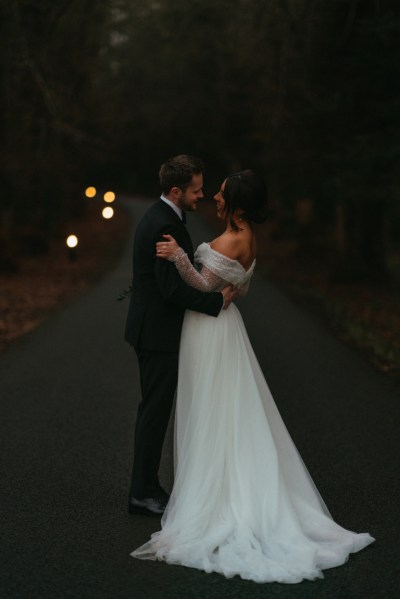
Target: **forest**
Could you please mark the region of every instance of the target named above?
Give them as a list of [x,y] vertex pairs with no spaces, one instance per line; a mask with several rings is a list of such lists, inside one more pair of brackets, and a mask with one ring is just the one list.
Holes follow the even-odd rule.
[[278,223],[274,235],[297,238],[299,246],[326,256],[335,279],[390,284],[400,252],[400,8],[397,0],[151,0],[2,0],[0,25],[2,42],[0,95],[2,140],[0,220],[0,269],[8,269],[19,252],[45,251],[49,240],[57,235],[64,220],[79,217],[84,208],[83,193],[86,186],[111,187],[133,195],[158,193],[158,166],[172,154],[187,153],[201,156],[207,164],[207,192],[229,172],[250,167],[263,173],[268,182],[272,218]]

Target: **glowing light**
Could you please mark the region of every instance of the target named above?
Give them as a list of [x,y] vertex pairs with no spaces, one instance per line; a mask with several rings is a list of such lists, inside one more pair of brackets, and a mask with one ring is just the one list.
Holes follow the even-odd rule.
[[91,198],[95,196],[97,192],[95,187],[88,187],[85,191],[85,193],[86,197]]
[[75,248],[78,244],[78,238],[74,235],[69,235],[66,240],[66,243],[69,248]]
[[107,219],[111,219],[113,217],[114,213],[114,211],[112,207],[106,207],[102,210],[102,214],[103,218]]
[[104,201],[108,203],[111,203],[115,201],[115,193],[111,191],[107,191],[104,195]]

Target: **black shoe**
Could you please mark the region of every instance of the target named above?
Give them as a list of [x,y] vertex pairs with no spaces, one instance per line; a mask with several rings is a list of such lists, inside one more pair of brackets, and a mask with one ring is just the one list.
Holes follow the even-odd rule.
[[166,506],[168,502],[169,496],[164,492],[166,497],[164,497],[164,494],[161,496],[150,498],[137,499],[131,496],[129,499],[129,506],[128,504],[129,513],[134,514],[140,514],[144,515],[160,517],[164,513]]

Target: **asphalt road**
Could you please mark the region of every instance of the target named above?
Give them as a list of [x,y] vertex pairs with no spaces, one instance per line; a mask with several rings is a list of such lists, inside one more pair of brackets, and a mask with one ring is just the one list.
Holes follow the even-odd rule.
[[[117,264],[92,289],[55,314],[45,324],[12,346],[0,360],[1,516],[0,599],[201,599],[246,598],[322,599],[397,598],[400,586],[398,537],[399,531],[399,418],[400,392],[398,384],[373,370],[362,357],[333,338],[316,316],[300,307],[256,273],[248,296],[239,303],[254,348],[283,418],[320,491],[336,520],[348,529],[370,532],[378,541],[350,559],[346,566],[326,571],[324,580],[293,585],[255,583],[165,564],[135,560],[128,554],[158,528],[158,520],[127,514],[127,496],[131,465],[135,414],[139,396],[138,372],[132,349],[122,341],[127,302],[117,302],[115,298],[130,281],[131,239]],[[172,430],[171,426],[163,457],[162,480],[168,489],[172,481]],[[211,233],[197,215],[190,215],[189,227],[195,243],[211,239]],[[131,209],[138,219],[146,204],[131,201]]]

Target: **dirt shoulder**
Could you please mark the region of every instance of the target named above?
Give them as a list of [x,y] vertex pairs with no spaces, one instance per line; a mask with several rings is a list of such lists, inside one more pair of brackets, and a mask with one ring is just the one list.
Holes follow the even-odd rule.
[[[36,327],[56,309],[86,289],[104,272],[113,264],[123,246],[131,226],[130,218],[122,207],[116,205],[113,219],[106,220],[101,217],[101,207],[99,203],[92,203],[88,208],[84,216],[78,221],[71,223],[65,229],[65,234],[51,241],[49,251],[39,256],[23,257],[18,258],[19,267],[17,271],[11,274],[0,274],[0,355],[15,340]],[[75,253],[75,259],[71,259],[71,254],[66,246],[65,240],[68,233],[73,233],[78,237],[79,243]]]

